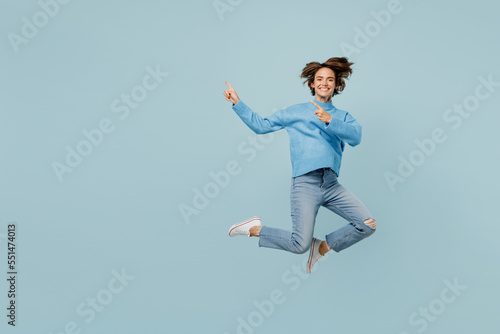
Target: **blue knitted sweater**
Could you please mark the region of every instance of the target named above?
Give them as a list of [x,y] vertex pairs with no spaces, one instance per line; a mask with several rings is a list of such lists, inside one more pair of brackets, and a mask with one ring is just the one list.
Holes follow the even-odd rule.
[[314,98],[313,100],[332,116],[331,122],[327,124],[319,120],[314,113],[317,107],[310,102],[296,104],[275,112],[268,117],[263,118],[249,107],[240,99],[237,104],[233,104],[232,108],[249,128],[259,135],[283,129],[287,130],[290,141],[290,154],[292,166],[292,177],[297,177],[319,168],[329,167],[339,176],[342,154],[346,143],[353,147],[359,144],[361,140],[362,126],[348,112],[338,109],[331,103],[320,102]]

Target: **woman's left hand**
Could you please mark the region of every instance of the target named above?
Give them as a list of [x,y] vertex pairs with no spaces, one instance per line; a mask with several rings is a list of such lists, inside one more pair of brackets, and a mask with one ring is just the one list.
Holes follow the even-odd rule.
[[326,112],[323,108],[313,101],[311,101],[318,109],[316,110],[314,114],[317,115],[319,120],[326,123],[330,123],[332,117],[331,116],[331,115]]

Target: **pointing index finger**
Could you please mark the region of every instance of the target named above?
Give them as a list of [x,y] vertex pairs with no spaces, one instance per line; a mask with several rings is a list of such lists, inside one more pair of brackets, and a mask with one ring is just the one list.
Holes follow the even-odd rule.
[[231,89],[233,89],[233,87],[226,81],[225,80],[226,85]]
[[313,103],[316,107],[321,108],[318,104],[311,100],[310,102]]

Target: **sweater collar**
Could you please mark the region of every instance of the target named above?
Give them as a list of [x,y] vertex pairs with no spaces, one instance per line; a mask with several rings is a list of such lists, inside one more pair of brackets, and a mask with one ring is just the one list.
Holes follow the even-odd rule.
[[332,99],[327,103],[322,102],[318,101],[314,96],[313,101],[319,105],[324,109],[326,110],[329,109],[334,109],[335,107],[333,106]]

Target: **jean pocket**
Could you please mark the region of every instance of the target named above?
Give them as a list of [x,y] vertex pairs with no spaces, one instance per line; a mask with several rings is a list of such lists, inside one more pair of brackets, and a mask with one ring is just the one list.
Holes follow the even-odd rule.
[[338,176],[334,170],[332,169],[330,169],[331,172],[333,177],[335,178],[339,177]]

